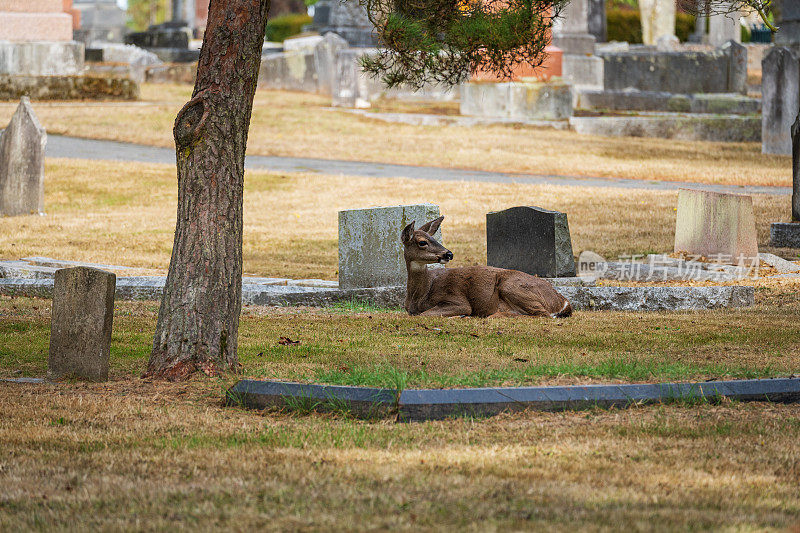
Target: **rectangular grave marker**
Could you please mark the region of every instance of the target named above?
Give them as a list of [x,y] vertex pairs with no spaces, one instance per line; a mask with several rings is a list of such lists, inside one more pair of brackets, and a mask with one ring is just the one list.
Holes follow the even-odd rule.
[[75,267],[57,270],[54,281],[50,345],[48,367],[48,377],[54,380],[73,377],[93,381],[104,381],[108,379],[111,334],[112,330],[116,276],[112,273],[88,267]]
[[[439,217],[439,207],[431,204],[412,205],[346,210],[339,212],[339,288],[344,289],[405,285],[407,281],[407,273],[400,236],[402,230],[409,222],[416,221],[416,228],[429,221]],[[441,233],[437,232],[434,238],[441,242]]]
[[758,261],[758,249],[752,199],[751,195],[727,194],[700,190],[680,189],[678,197],[674,252],[685,252],[717,260],[721,263],[751,265]]
[[542,277],[564,277],[575,276],[575,266],[567,217],[565,213],[535,207],[521,206],[487,214],[487,265],[497,267],[517,270]]

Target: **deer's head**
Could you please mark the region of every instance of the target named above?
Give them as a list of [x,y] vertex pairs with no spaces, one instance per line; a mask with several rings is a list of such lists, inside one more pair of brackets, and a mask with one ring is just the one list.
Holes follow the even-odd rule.
[[428,222],[415,231],[415,221],[413,221],[402,230],[401,237],[401,241],[404,246],[404,256],[407,263],[416,263],[427,264],[438,263],[445,264],[453,259],[453,254],[441,244],[434,239],[431,235],[435,234],[444,218],[443,216]]

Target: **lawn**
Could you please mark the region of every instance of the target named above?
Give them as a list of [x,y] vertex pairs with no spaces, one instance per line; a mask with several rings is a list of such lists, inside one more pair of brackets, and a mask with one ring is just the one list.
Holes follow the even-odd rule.
[[[610,138],[578,135],[572,132],[520,126],[416,126],[386,123],[330,108],[330,98],[311,94],[261,90],[256,93],[247,151],[253,154],[370,161],[522,173],[592,176],[747,185],[791,185],[791,160],[785,156],[762,155],[759,143],[712,143],[640,138]],[[144,84],[142,88],[142,101],[133,103],[35,102],[34,109],[48,133],[117,140],[173,147],[172,127],[177,112],[190,97],[191,86]],[[408,104],[380,103],[377,111],[411,111],[415,108]],[[0,125],[9,120],[15,108],[14,103],[2,103],[0,107]],[[435,107],[437,112],[451,112],[452,104]],[[423,105],[418,110],[431,111],[431,105]]]
[[[608,258],[632,254],[672,251],[678,192],[467,182],[436,182],[408,179],[379,179],[311,174],[273,174],[265,172],[247,172],[245,182],[244,209],[244,271],[249,274],[280,277],[337,279],[338,260],[337,213],[342,209],[429,202],[439,205],[446,219],[443,225],[444,242],[455,254],[454,266],[485,264],[485,213],[518,205],[534,205],[568,213],[574,253],[590,249]],[[0,226],[0,257],[7,259],[41,256],[160,269],[167,268],[173,239],[177,198],[176,174],[173,166],[47,159],[44,209],[48,215],[5,218]],[[754,204],[760,245],[767,249],[770,222],[787,219],[790,209],[790,196],[754,195]],[[783,255],[796,259],[796,251],[778,250]]]
[[[240,327],[239,348],[242,375],[260,378],[297,380],[368,386],[435,387],[579,383],[599,381],[641,382],[689,379],[693,380],[785,376],[800,372],[800,331],[795,324],[800,309],[800,295],[762,287],[756,307],[746,309],[672,313],[578,312],[568,320],[518,319],[436,319],[406,316],[405,312],[349,306],[318,309],[245,307]],[[50,302],[46,300],[2,297],[0,304],[0,377],[45,376],[48,347]],[[111,354],[111,377],[117,380],[132,379],[144,372],[155,326],[158,303],[120,301],[116,304]],[[300,342],[296,345],[280,345],[281,336]]]
[[[574,530],[784,530],[800,522],[800,419],[797,406],[731,403],[687,405],[679,404],[561,413],[523,413],[492,418],[401,424],[388,420],[359,421],[340,415],[249,411],[221,405],[223,390],[235,380],[198,378],[185,383],[152,382],[138,378],[144,368],[155,323],[156,302],[117,302],[109,383],[28,385],[0,382],[0,470],[5,481],[0,488],[0,530],[72,530],[257,529],[280,530]],[[434,386],[611,381],[784,375],[800,368],[799,296],[763,290],[753,309],[691,313],[579,313],[567,320],[425,320],[386,310],[351,307],[323,309],[244,309],[240,336],[242,376],[287,377],[378,385],[403,374],[408,385]],[[49,300],[0,298],[0,376],[41,375],[45,372],[50,308]],[[296,347],[279,345],[280,335],[301,341]]]
[[[377,386],[430,387],[628,382],[785,376],[800,373],[800,295],[797,281],[758,281],[754,308],[676,313],[579,312],[569,319],[427,319],[354,303],[319,309],[245,307],[240,321],[240,375],[170,384],[141,379],[150,350],[159,303],[116,301],[109,383],[0,384],[0,530],[408,530],[760,530],[800,528],[800,419],[798,407],[761,403],[675,404],[563,413],[520,413],[492,418],[404,424],[388,420],[358,421],[342,413],[302,415],[222,406],[223,391],[241,376]],[[442,206],[444,242],[456,254],[455,266],[485,263],[485,213],[515,205],[535,205],[568,212],[575,254],[588,248],[608,257],[672,250],[676,192],[367,178],[248,171],[245,184],[244,270],[251,275],[337,279],[337,210],[428,201]],[[623,177],[787,184],[788,159],[760,156],[756,146],[598,139],[529,128],[432,129],[385,125],[322,109],[327,104],[316,96],[259,91],[250,146],[261,152]],[[174,166],[47,159],[45,216],[0,218],[0,258],[11,259],[34,255],[166,269],[177,208]],[[145,98],[170,102],[119,106],[35,106],[50,131],[170,144],[169,128],[187,87],[144,87]],[[0,378],[46,375],[51,305],[48,300],[0,297]],[[754,195],[759,242],[766,244],[770,222],[787,218],[790,198]],[[280,336],[300,343],[280,345]],[[777,250],[796,260],[796,251]]]

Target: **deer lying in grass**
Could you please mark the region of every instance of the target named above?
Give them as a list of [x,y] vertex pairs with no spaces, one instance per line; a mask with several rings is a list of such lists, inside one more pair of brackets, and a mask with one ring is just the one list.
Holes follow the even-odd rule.
[[568,317],[573,312],[570,303],[554,289],[548,281],[519,271],[483,266],[475,266],[447,269],[428,269],[428,264],[440,263],[445,264],[453,259],[453,254],[431,237],[438,229],[444,217],[439,217],[415,230],[413,221],[404,228],[401,235],[408,274],[407,292],[404,306],[410,315],[441,316],[447,317],[462,316],[490,317],[509,316],[550,316],[556,318]]

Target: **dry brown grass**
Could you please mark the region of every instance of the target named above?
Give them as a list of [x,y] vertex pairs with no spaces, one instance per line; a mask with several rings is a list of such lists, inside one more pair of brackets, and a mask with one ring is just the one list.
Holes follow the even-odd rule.
[[[248,144],[249,153],[254,154],[371,161],[509,172],[614,177],[650,180],[666,180],[745,185],[791,185],[790,157],[761,155],[759,143],[740,144],[674,141],[639,138],[609,138],[579,135],[569,132],[514,126],[415,126],[387,123],[329,109],[329,99],[309,94],[262,90],[257,92]],[[172,127],[176,113],[189,97],[191,90],[189,86],[143,85],[143,102],[133,104],[37,103],[33,106],[49,133],[126,141],[173,147]],[[0,104],[0,124],[4,124],[13,113],[14,104]],[[412,110],[408,104],[381,104],[388,110]],[[443,104],[441,111],[451,109]]]
[[[463,182],[435,182],[407,179],[378,179],[308,174],[281,175],[250,171],[246,176],[245,195],[244,267],[247,273],[269,276],[337,279],[337,212],[342,209],[427,202],[438,204],[447,218],[443,227],[446,243],[456,255],[456,265],[485,264],[485,213],[515,205],[536,205],[568,212],[575,254],[588,248],[611,258],[623,254],[672,251],[676,192]],[[166,269],[172,244],[177,200],[175,170],[172,166],[66,160],[48,160],[46,171],[45,217],[28,216],[3,219],[0,229],[0,257],[8,259],[35,255],[162,269]],[[754,196],[760,243],[768,242],[769,224],[789,212],[790,197]]]
[[0,383],[0,443],[0,528],[6,531],[35,530],[280,530],[565,530],[780,530],[800,521],[800,457],[797,445],[800,434],[796,407],[764,404],[683,407],[677,406],[559,414],[529,413],[478,421],[468,420],[407,424],[356,421],[326,416],[295,417],[220,407],[221,387],[210,383],[167,385],[138,381],[97,385],[69,384],[35,386]]

